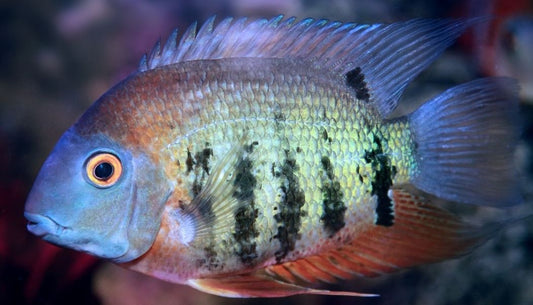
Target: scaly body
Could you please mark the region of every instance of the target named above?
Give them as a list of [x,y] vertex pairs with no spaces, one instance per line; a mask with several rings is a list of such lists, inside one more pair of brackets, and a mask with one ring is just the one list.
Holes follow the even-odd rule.
[[[256,61],[239,59],[239,65],[235,65],[235,60],[223,60],[185,63],[163,68],[155,73],[150,71],[142,75],[142,81],[151,80],[152,75],[173,81],[128,100],[135,100],[136,110],[128,116],[133,120],[144,113],[154,113],[146,121],[146,126],[136,125],[141,137],[148,128],[158,136],[142,137],[155,154],[154,158],[166,165],[167,176],[175,183],[177,197],[185,205],[200,193],[211,173],[224,162],[236,146],[242,146],[242,154],[229,170],[234,173],[232,183],[237,184],[237,205],[231,207],[232,223],[228,225],[215,216],[208,228],[216,232],[194,240],[181,256],[177,257],[172,252],[182,241],[167,236],[177,236],[177,224],[172,212],[177,206],[170,205],[163,221],[163,232],[154,245],[167,248],[168,257],[155,259],[154,264],[170,259],[169,270],[160,270],[174,277],[181,273],[197,276],[218,272],[222,273],[298,259],[340,245],[376,222],[390,222],[393,217],[387,192],[390,186],[408,182],[408,170],[414,167],[406,120],[385,123],[350,91],[347,82],[321,68],[298,71],[298,67],[308,67],[299,61],[275,60]],[[374,185],[379,179],[391,182],[379,181],[383,189],[379,190]],[[151,102],[143,102],[145,96],[153,97]],[[378,210],[378,197],[384,201]],[[130,86],[138,86],[135,79]],[[247,176],[240,180],[236,175]],[[205,213],[212,213],[212,206]]]

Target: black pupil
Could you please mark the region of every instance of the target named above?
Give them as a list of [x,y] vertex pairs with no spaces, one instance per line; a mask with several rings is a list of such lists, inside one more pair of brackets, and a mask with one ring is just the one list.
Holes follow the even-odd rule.
[[102,180],[107,180],[113,173],[113,167],[110,163],[104,162],[97,165],[94,170],[94,174],[97,179]]

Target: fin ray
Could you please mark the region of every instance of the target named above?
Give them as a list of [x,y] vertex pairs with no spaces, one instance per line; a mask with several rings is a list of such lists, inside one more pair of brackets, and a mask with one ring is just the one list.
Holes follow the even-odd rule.
[[496,77],[477,80],[451,88],[423,105],[409,116],[417,153],[417,169],[411,173],[411,181],[417,188],[443,199],[463,203],[493,206],[505,206],[521,203],[513,155],[518,139],[518,130],[516,122],[518,115],[518,105],[517,100],[518,86],[515,80],[502,77]]
[[282,297],[301,294],[335,295],[344,296],[369,297],[374,297],[378,295],[373,294],[343,291],[335,291],[316,289],[298,285],[278,280],[265,273],[256,273],[237,275],[232,275],[221,277],[189,280],[188,284],[193,287],[205,292],[222,296],[231,297]]

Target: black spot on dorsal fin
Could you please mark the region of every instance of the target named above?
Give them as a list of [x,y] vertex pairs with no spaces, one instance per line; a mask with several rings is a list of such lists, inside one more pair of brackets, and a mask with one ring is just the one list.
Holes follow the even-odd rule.
[[359,99],[368,102],[370,97],[369,92],[365,78],[364,74],[362,72],[360,67],[356,67],[355,69],[349,71],[345,74],[346,80],[346,84],[355,90],[356,96]]

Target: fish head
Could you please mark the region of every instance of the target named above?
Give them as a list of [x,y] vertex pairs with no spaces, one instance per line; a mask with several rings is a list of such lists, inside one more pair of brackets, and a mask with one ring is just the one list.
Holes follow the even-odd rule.
[[25,216],[29,222],[27,227],[30,232],[54,244],[81,251],[117,262],[127,262],[139,257],[150,248],[159,230],[163,207],[170,194],[170,186],[162,171],[145,153],[126,148],[103,133],[81,134],[72,126],[60,139],[39,172],[25,205]]

